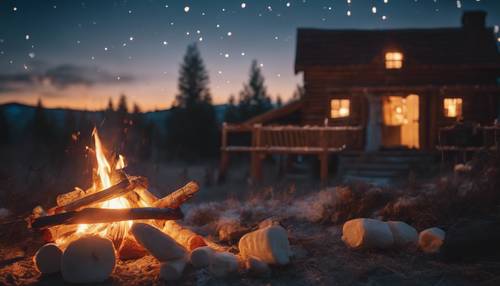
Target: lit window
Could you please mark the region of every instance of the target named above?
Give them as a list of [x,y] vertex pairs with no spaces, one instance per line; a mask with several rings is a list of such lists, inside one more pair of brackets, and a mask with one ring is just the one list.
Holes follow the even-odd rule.
[[387,52],[385,55],[385,65],[386,69],[401,69],[403,64],[403,54],[399,52]]
[[462,102],[463,102],[462,98],[445,98],[444,101],[444,113],[446,117],[461,117],[462,115]]
[[350,100],[346,99],[332,99],[330,105],[331,109],[330,114],[331,118],[337,118],[348,117],[350,113]]

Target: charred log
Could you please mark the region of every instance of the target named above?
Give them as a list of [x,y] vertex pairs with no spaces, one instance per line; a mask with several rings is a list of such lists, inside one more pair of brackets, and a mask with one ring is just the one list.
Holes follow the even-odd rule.
[[33,220],[30,226],[35,229],[41,229],[58,225],[85,224],[108,223],[123,221],[147,219],[168,220],[182,219],[183,215],[180,209],[160,208],[141,208],[119,209],[86,208],[80,211],[73,211],[47,216],[40,217]]
[[177,208],[181,205],[186,201],[192,197],[199,191],[199,186],[197,182],[191,181],[181,188],[159,200],[154,203],[154,207],[165,208]]

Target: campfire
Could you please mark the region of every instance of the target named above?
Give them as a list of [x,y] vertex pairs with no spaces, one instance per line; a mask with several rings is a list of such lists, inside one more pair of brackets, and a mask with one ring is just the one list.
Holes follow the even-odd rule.
[[[161,199],[148,191],[148,181],[144,177],[128,175],[125,171],[125,156],[108,156],[96,129],[93,130],[94,148],[88,150],[95,155],[96,165],[92,187],[86,190],[76,187],[73,191],[57,196],[56,206],[46,209],[40,206],[36,207],[28,220],[30,228],[44,232],[47,244],[38,251],[34,258],[35,265],[42,275],[61,271],[64,279],[69,282],[81,282],[86,283],[103,281],[112,273],[117,259],[132,259],[139,258],[149,253],[162,263],[160,277],[166,280],[179,279],[188,261],[195,267],[209,267],[213,276],[224,276],[238,270],[239,266],[244,264],[250,269],[256,268],[266,272],[267,264],[287,264],[289,259],[289,246],[286,231],[278,226],[272,226],[249,233],[241,239],[239,244],[240,256],[228,252],[229,248],[197,234],[177,221],[184,217],[179,207],[199,191],[198,183],[192,181]],[[95,269],[90,274],[86,269]]]
[[107,160],[97,129],[93,130],[93,135],[95,146],[94,150],[97,166],[92,187],[86,190],[78,188],[71,192],[59,195],[56,206],[45,211],[40,207],[35,208],[33,215],[30,219],[32,229],[48,229],[49,238],[59,245],[63,246],[84,235],[95,235],[111,239],[116,248],[120,249],[135,219],[161,227],[164,220],[179,219],[183,217],[179,209],[180,205],[195,194],[199,188],[195,182],[191,182],[175,192],[161,199],[149,192],[147,179],[143,177],[131,176],[124,172],[125,164],[125,156],[119,155],[115,161]]

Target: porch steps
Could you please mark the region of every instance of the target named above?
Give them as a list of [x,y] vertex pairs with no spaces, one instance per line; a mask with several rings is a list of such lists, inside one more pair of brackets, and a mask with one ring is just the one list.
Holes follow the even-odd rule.
[[410,173],[412,172],[417,175],[422,174],[429,170],[429,166],[434,166],[436,157],[433,154],[416,151],[397,150],[399,151],[384,151],[364,153],[345,153],[339,156],[338,174],[340,180],[344,182],[363,181],[378,185],[386,185],[392,183],[399,182],[407,180]]

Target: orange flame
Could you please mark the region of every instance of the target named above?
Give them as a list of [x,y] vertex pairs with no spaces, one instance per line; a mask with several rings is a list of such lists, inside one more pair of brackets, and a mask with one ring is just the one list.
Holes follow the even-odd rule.
[[125,158],[124,156],[120,154],[119,157],[119,158],[115,166],[115,169],[118,170],[124,169],[126,167]]
[[[112,169],[108,161],[105,156],[104,151],[97,129],[95,127],[92,133],[95,143],[95,152],[98,166],[97,167],[97,173],[100,180],[101,189],[110,188],[114,183],[111,178],[111,171]],[[127,221],[125,222],[121,222],[113,223],[98,233],[98,235],[112,237],[123,238],[132,224],[132,221]],[[129,202],[124,197],[118,197],[102,203],[99,207],[105,208],[116,209],[129,208],[130,206]],[[94,226],[86,224],[79,224],[77,230],[79,234],[92,232],[92,231],[99,226]],[[114,169],[117,170],[121,169],[125,167],[125,157],[119,154],[119,159],[116,164]],[[121,244],[121,240],[117,243]]]

